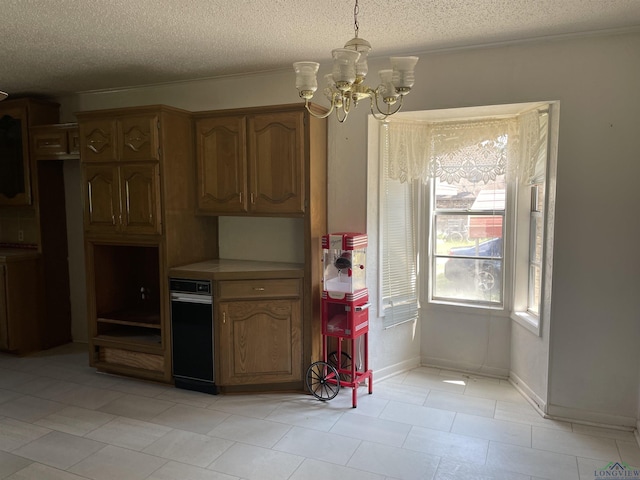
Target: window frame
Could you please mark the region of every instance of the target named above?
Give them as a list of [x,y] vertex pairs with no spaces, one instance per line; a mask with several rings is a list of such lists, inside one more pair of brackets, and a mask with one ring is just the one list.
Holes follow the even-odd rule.
[[[505,210],[474,210],[452,209],[437,209],[436,204],[436,198],[435,178],[429,182],[429,201],[428,206],[425,210],[429,216],[429,247],[427,258],[429,264],[428,271],[428,300],[430,304],[449,305],[472,308],[484,308],[494,310],[503,310],[505,306],[507,286],[506,278],[507,266],[507,244],[506,227],[509,222],[508,214],[507,195],[505,190]],[[476,257],[454,256],[446,254],[437,254],[436,249],[436,244],[438,233],[436,223],[437,215],[456,216],[502,216],[502,257],[474,256]],[[460,299],[448,297],[441,297],[434,295],[435,289],[435,279],[438,260],[442,258],[453,258],[477,260],[497,260],[501,262],[500,302]]]
[[[555,184],[557,161],[558,103],[549,103],[545,111],[539,110],[547,115],[546,132],[547,137],[544,170],[543,176],[528,184],[520,182],[516,185],[516,214],[513,231],[514,244],[513,287],[513,299],[510,314],[511,319],[537,336],[541,336],[544,318],[549,318],[551,303],[551,289],[553,258],[553,224],[554,220],[553,209],[555,202]],[[531,289],[536,286],[531,284],[530,275],[532,251],[532,237],[534,233],[533,223],[536,218],[541,218],[542,235],[541,240],[540,286],[540,299],[537,313],[529,308]],[[534,207],[534,198],[532,186],[543,184],[541,211]]]

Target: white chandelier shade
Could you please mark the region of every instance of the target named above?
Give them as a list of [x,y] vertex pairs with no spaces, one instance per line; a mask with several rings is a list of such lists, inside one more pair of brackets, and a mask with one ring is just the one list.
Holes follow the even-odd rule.
[[7,98],[8,96],[8,94],[6,92],[0,91],[0,101],[1,101]]
[[370,42],[358,37],[359,27],[357,17],[359,6],[356,0],[354,9],[355,37],[346,43],[344,47],[332,50],[333,65],[332,72],[324,76],[325,84],[324,93],[330,104],[330,110],[324,115],[314,114],[308,106],[318,88],[317,75],[319,63],[308,61],[295,62],[293,66],[296,74],[296,87],[301,98],[305,100],[305,105],[311,114],[324,119],[335,110],[339,123],[345,121],[352,107],[357,107],[359,101],[368,98],[372,115],[379,120],[383,120],[401,109],[404,96],[410,92],[415,82],[414,68],[418,61],[417,56],[399,57],[391,57],[391,68],[378,71],[380,82],[375,89],[364,84],[368,71],[367,59],[371,49]]

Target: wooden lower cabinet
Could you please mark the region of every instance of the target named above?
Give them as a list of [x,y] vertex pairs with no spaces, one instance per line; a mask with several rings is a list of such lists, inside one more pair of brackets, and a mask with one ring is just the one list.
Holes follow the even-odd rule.
[[32,352],[40,349],[39,314],[39,271],[38,259],[35,254],[22,257],[11,257],[5,258],[0,250],[0,350],[21,354]]
[[261,281],[244,281],[222,282],[219,290],[223,292],[227,290],[240,297],[245,292],[248,298],[233,300],[220,300],[217,305],[217,328],[218,338],[217,347],[219,367],[216,383],[220,386],[228,386],[297,383],[302,384],[302,308],[300,280],[263,280]]

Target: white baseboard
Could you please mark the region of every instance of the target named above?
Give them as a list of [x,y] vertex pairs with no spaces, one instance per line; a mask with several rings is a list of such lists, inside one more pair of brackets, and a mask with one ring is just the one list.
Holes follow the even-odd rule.
[[420,366],[420,361],[419,357],[417,357],[380,369],[374,369],[374,381],[379,381],[399,374]]
[[635,439],[640,447],[640,420],[630,418],[621,416],[602,414],[573,408],[562,407],[554,405],[547,405],[527,384],[518,377],[515,373],[511,372],[509,379],[510,383],[517,389],[542,417],[549,419],[605,428],[627,431],[634,431]]
[[518,375],[513,372],[510,372],[509,377],[509,381],[538,412],[541,416],[546,417],[546,401],[544,400],[531,389]]
[[455,361],[450,359],[446,359],[431,357],[421,357],[421,365],[437,368],[448,369],[462,372],[488,376],[504,379],[508,378],[509,374],[509,370],[503,368],[493,367],[485,365],[479,365],[471,363]]
[[633,417],[629,417],[618,415],[606,414],[579,409],[575,408],[556,405],[549,403],[547,409],[547,417],[553,419],[607,428],[629,431],[635,430],[637,426],[637,419]]

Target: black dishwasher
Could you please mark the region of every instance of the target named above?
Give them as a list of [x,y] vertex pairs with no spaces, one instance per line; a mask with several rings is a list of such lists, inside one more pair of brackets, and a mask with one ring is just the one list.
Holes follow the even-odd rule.
[[173,375],[176,387],[213,394],[217,394],[214,372],[214,340],[213,317],[213,303],[210,281],[171,278],[170,283],[171,313],[172,345]]

